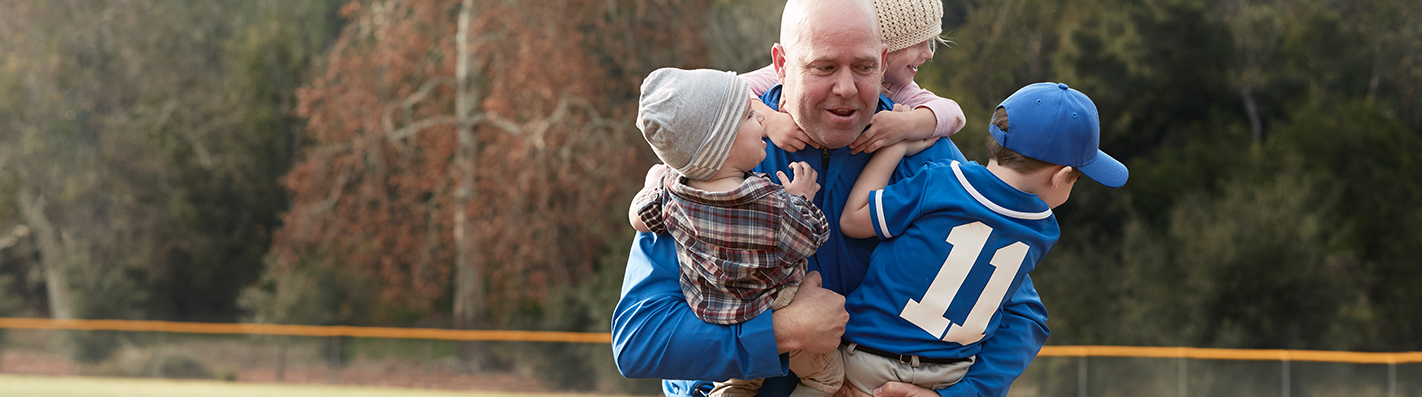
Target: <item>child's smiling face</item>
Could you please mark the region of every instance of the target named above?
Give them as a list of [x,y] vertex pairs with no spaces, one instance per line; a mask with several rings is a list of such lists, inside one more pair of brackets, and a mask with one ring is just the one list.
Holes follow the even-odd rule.
[[888,53],[886,60],[886,69],[884,75],[885,83],[903,86],[912,82],[920,66],[934,55],[932,38],[914,45]]

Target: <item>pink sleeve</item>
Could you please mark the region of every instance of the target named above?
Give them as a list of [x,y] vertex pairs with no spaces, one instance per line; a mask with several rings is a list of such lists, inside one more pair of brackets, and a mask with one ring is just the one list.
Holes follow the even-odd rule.
[[749,84],[754,95],[758,97],[774,86],[779,83],[777,75],[772,65],[768,65],[758,70],[738,75],[742,80]]
[[912,108],[925,107],[933,112],[937,121],[937,126],[933,135],[937,137],[944,137],[952,135],[962,129],[965,123],[965,117],[961,108],[955,101],[940,97],[914,83],[910,83],[909,85],[898,91],[890,98],[896,103],[903,104]]

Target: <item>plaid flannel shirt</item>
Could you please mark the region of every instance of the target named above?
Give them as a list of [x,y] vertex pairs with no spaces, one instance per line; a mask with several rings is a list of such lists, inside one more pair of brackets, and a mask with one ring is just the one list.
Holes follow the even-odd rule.
[[688,303],[699,318],[709,323],[736,324],[752,319],[769,308],[780,291],[789,286],[797,286],[806,272],[806,259],[828,240],[829,225],[821,210],[805,198],[786,192],[782,186],[773,183],[767,174],[749,173],[740,187],[728,192],[710,192],[688,187],[677,172],[667,172],[657,188],[643,190],[634,200],[640,219],[655,233],[669,232],[678,244],[681,287]]

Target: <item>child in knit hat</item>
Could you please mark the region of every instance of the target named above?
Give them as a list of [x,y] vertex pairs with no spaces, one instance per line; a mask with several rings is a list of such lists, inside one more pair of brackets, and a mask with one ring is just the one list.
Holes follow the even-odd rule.
[[[955,101],[938,96],[918,86],[913,80],[920,66],[933,57],[937,45],[950,43],[942,37],[941,20],[944,14],[942,0],[874,0],[882,40],[889,52],[886,59],[882,90],[896,104],[902,104],[908,111],[880,112],[875,115],[868,129],[849,145],[854,153],[875,151],[901,141],[950,136],[958,132],[965,124],[964,112]],[[785,114],[764,109],[759,109],[767,114],[766,133],[776,145],[789,152],[795,152],[807,145],[817,145]],[[775,68],[771,65],[740,76],[751,85],[753,91],[758,96],[778,84]]]
[[[784,308],[791,302],[806,271],[806,260],[828,239],[829,225],[822,212],[810,200],[819,189],[816,171],[803,161],[791,165],[795,179],[777,172],[783,187],[772,182],[769,175],[751,172],[766,156],[761,113],[751,108],[750,102],[760,102],[751,96],[749,86],[730,72],[665,68],[652,72],[643,82],[636,124],[663,163],[650,169],[644,187],[635,197],[630,210],[629,220],[639,232],[668,233],[677,243],[682,293],[699,319],[713,324],[740,324],[770,309]],[[824,397],[839,391],[843,373],[839,352],[824,354],[796,351],[789,353],[789,366],[802,380],[793,395]],[[732,380],[715,384],[713,396],[752,396],[759,390],[761,380]]]

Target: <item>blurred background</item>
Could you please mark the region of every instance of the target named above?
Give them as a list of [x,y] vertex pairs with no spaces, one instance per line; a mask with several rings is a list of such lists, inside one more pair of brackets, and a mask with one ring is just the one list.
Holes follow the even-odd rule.
[[[658,67],[711,68],[747,72],[769,64],[783,1],[681,0],[532,1],[332,0],[177,1],[173,0],[0,0],[0,317],[17,317],[607,332],[633,231],[626,225],[625,208],[655,158],[633,124],[640,80]],[[1422,351],[1422,268],[1416,258],[1422,240],[1422,6],[1414,0],[1258,1],[1114,0],[945,0],[944,32],[955,44],[941,48],[917,76],[919,85],[962,104],[968,125],[952,138],[971,159],[981,160],[991,108],[1026,83],[1064,82],[1092,97],[1101,112],[1102,148],[1129,166],[1132,179],[1120,190],[1084,183],[1057,212],[1063,237],[1033,275],[1050,315],[1050,345],[1118,345],[1376,351]],[[527,387],[632,394],[657,394],[656,382],[624,379],[611,367],[611,350],[599,344],[437,342],[242,336],[204,337],[141,332],[0,331],[0,372],[124,376],[172,376],[261,381],[362,382],[361,359],[409,386],[461,388],[507,380]],[[1019,381],[1044,396],[1076,391],[1076,363],[1043,358]],[[441,383],[419,374],[398,375],[405,362],[466,383]],[[1346,367],[1319,370],[1316,379],[1373,370]],[[1219,378],[1250,377],[1249,370],[1224,366]],[[1051,371],[1067,371],[1065,384],[1051,381]],[[46,371],[24,365],[53,361]]]

